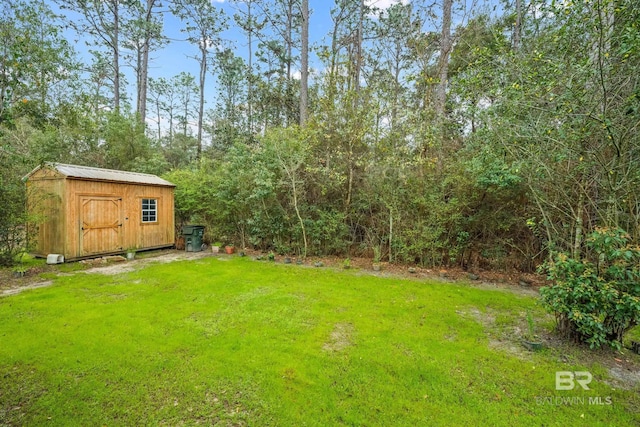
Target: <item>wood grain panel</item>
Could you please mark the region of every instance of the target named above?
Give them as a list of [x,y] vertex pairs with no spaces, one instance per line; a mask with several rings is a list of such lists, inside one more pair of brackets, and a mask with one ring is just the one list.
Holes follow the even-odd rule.
[[[60,177],[47,171],[38,171],[30,178],[28,183],[49,194],[47,201],[41,203],[41,207],[47,212],[47,220],[40,226],[38,255],[45,256],[49,253],[62,253],[67,260],[109,253],[117,253],[133,247],[140,249],[172,246],[175,240],[174,203],[174,188],[151,185],[100,181]],[[141,202],[143,198],[157,198],[157,223],[141,223]]]
[[113,252],[122,250],[122,240],[121,236],[122,228],[122,200],[118,198],[88,197],[80,197],[81,250],[80,251],[81,256]]

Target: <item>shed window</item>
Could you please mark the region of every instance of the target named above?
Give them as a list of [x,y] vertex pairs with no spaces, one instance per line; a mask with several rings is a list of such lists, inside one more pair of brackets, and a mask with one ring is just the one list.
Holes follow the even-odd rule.
[[157,222],[157,199],[142,199],[142,222]]

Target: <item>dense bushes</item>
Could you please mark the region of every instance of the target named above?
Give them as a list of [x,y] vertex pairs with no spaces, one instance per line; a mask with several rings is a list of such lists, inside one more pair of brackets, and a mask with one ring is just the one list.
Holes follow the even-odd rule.
[[0,199],[3,201],[0,204],[0,266],[6,266],[13,265],[16,259],[16,255],[25,249],[27,240],[26,227],[27,217],[24,208],[24,189],[16,182],[6,178],[3,173],[0,173]]
[[206,224],[208,241],[222,241],[263,250],[302,255],[355,255],[372,256],[375,251],[385,260],[429,266],[458,265],[468,268],[529,268],[533,264],[522,262],[524,250],[513,254],[510,238],[524,235],[521,241],[533,238],[526,227],[524,213],[518,206],[523,191],[514,172],[495,160],[489,177],[486,167],[472,163],[466,150],[452,156],[451,163],[444,172],[415,152],[403,151],[377,159],[374,149],[360,147],[357,162],[340,150],[326,153],[326,135],[311,126],[304,130],[293,127],[286,129],[272,129],[254,145],[238,143],[213,160],[203,159],[196,167],[176,170],[164,176],[176,185],[176,208],[178,223],[195,222]]
[[608,344],[620,348],[624,334],[640,322],[640,247],[630,244],[628,234],[618,229],[598,229],[587,239],[587,246],[591,250],[589,258],[578,260],[561,253],[556,255],[553,260],[546,263],[544,267],[548,273],[548,278],[555,284],[541,289],[542,299],[547,309],[555,315],[559,332],[565,336],[587,343],[593,348]]
[[[26,162],[21,152],[16,149],[12,149],[7,145],[3,144],[0,148],[0,266],[10,266],[16,262],[16,256],[27,249],[32,241],[29,234],[32,228],[27,226],[31,219],[26,210],[26,189],[24,183],[19,179],[27,170]],[[8,136],[0,130],[0,143]]]

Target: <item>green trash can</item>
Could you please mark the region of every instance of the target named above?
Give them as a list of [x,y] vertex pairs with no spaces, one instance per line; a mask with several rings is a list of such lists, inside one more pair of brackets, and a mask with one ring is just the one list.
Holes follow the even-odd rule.
[[188,252],[197,252],[202,251],[204,230],[205,226],[193,225],[182,226],[182,234],[185,239],[185,250]]

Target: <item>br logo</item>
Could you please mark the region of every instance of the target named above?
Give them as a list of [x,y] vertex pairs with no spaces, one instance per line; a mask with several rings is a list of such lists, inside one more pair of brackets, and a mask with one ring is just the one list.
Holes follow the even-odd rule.
[[592,373],[585,371],[578,371],[574,372],[570,371],[557,371],[555,378],[555,386],[556,390],[573,390],[575,387],[575,383],[577,383],[585,390],[590,390],[588,385],[592,380]]

